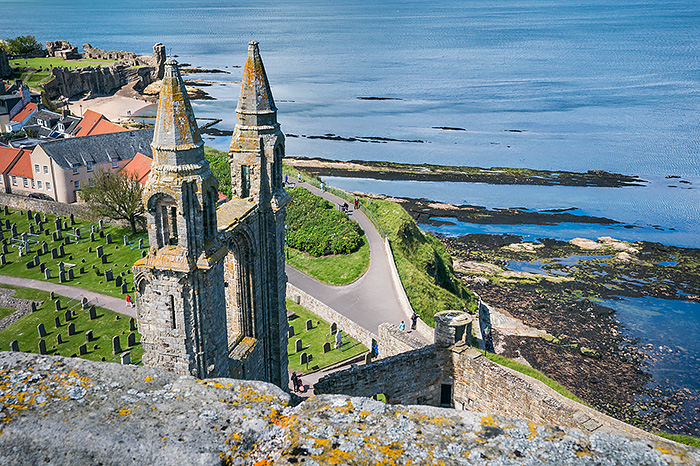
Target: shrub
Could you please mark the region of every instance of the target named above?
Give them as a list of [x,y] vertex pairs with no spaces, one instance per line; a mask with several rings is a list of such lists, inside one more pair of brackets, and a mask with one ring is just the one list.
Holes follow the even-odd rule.
[[286,238],[290,247],[306,252],[316,257],[337,254],[348,254],[360,248],[363,233],[358,224],[336,209],[333,204],[324,199],[313,194],[305,188],[298,187],[289,190],[292,199],[287,208],[287,225]]

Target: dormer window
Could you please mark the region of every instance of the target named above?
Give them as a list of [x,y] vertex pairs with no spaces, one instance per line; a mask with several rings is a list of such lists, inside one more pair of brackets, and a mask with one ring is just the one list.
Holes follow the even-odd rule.
[[87,162],[86,168],[87,166],[87,172],[92,172],[93,170],[93,162]]
[[112,160],[112,168],[114,169],[118,168],[118,164],[119,160],[117,157],[112,157],[111,162]]
[[73,174],[77,175],[78,173],[79,175],[79,165],[75,165],[73,168]]

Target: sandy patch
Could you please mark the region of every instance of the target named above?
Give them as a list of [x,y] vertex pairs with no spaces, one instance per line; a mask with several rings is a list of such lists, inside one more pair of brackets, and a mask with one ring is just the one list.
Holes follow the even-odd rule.
[[74,115],[81,116],[89,109],[99,113],[103,115],[113,122],[120,122],[120,120],[128,120],[132,114],[152,104],[144,100],[117,95],[103,97],[98,97],[87,99],[82,99],[69,102],[69,109]]

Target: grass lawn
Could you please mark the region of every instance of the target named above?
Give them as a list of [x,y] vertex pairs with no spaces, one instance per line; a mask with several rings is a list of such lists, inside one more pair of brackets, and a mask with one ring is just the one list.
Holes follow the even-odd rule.
[[[129,332],[129,317],[117,314],[103,308],[97,308],[97,319],[90,321],[87,310],[82,310],[80,304],[74,302],[69,305],[70,297],[55,295],[61,301],[62,311],[56,311],[54,302],[49,299],[49,293],[44,291],[3,285],[1,287],[19,290],[14,297],[27,299],[44,300],[43,304],[39,306],[37,312],[29,314],[0,332],[0,350],[8,352],[12,340],[18,341],[20,351],[35,353],[39,353],[38,345],[40,340],[36,326],[43,323],[47,334],[44,338],[48,354],[67,356],[78,354],[80,345],[86,343],[86,330],[93,330],[93,340],[87,344],[87,354],[79,357],[95,361],[119,361],[121,356],[112,354],[112,338],[119,334],[122,349],[131,351],[131,362],[142,361],[143,350],[140,344],[141,337],[136,330],[136,344],[130,348],[126,345]],[[71,322],[75,324],[76,333],[68,337],[68,324],[65,320],[66,307],[75,305]],[[60,327],[55,329],[55,316],[60,318]],[[57,345],[57,336],[60,332],[63,342]]]
[[[147,248],[147,234],[144,232],[132,237],[130,229],[117,227],[106,222],[104,228],[105,238],[101,238],[97,232],[97,224],[94,243],[89,240],[92,223],[78,219],[72,228],[69,224],[67,232],[72,233],[74,228],[80,228],[82,241],[79,243],[72,241],[68,246],[61,241],[53,241],[52,234],[55,229],[54,222],[55,216],[48,215],[44,228],[51,230],[49,235],[42,234],[29,236],[32,252],[19,258],[20,235],[29,231],[29,222],[26,217],[26,212],[21,214],[19,210],[10,210],[8,216],[3,215],[0,209],[0,221],[9,252],[5,256],[7,263],[0,267],[0,274],[40,280],[45,280],[45,275],[38,266],[27,268],[26,263],[32,260],[41,248],[41,243],[45,240],[49,249],[58,248],[60,244],[64,244],[64,256],[57,259],[51,259],[51,253],[40,255],[39,259],[50,269],[52,278],[48,281],[59,283],[59,270],[58,263],[62,261],[66,264],[66,277],[68,268],[73,268],[75,279],[67,280],[62,284],[70,286],[78,286],[95,292],[117,297],[124,296],[119,288],[115,286],[115,281],[106,281],[104,274],[105,269],[112,268],[115,279],[122,271],[127,284],[127,293],[133,293],[133,278],[131,274],[131,267],[141,256],[142,250],[123,245],[123,236],[128,234],[132,244],[137,244],[139,238],[143,238]],[[10,239],[11,233],[5,226],[5,219],[17,225],[18,238]],[[96,257],[96,248],[99,244],[103,246],[107,262],[103,265],[101,259]],[[112,236],[112,244],[106,244],[106,236],[110,232]],[[84,273],[79,273],[82,266]],[[92,248],[92,252],[88,252],[88,248]]]
[[0,307],[0,320],[15,312],[15,309],[9,308],[4,308]]
[[[289,317],[289,325],[294,327],[294,336],[289,339],[288,347],[289,369],[303,373],[312,372],[332,365],[367,351],[365,346],[343,333],[343,346],[339,349],[334,348],[334,338],[330,333],[330,323],[324,321],[308,310],[288,299],[286,305],[288,310],[294,312],[295,317]],[[314,356],[307,369],[300,364],[300,356],[303,351]],[[303,347],[302,351],[297,353],[295,349],[295,343],[297,339],[301,339]],[[331,342],[331,351],[324,354],[322,349],[325,342]],[[310,319],[313,323],[313,328],[307,331],[305,322]]]
[[345,285],[353,282],[363,275],[369,266],[370,251],[369,246],[365,238],[363,236],[361,247],[356,251],[350,254],[315,257],[305,252],[288,247],[286,249],[286,262],[306,274],[324,283],[335,285]]
[[31,67],[37,69],[42,68],[42,69],[61,66],[73,68],[76,67],[80,68],[88,66],[95,66],[100,65],[105,67],[117,62],[113,61],[88,59],[72,60],[65,60],[61,58],[53,57],[43,57],[39,58],[33,58],[10,60],[10,66],[15,67]]

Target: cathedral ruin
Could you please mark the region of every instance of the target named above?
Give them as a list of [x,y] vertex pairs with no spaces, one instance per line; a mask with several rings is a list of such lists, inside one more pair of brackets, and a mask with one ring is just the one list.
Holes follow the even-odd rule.
[[285,141],[277,120],[276,108],[256,41],[249,44],[237,109],[237,120],[229,152],[233,198],[217,208],[218,184],[204,155],[204,145],[176,61],[172,59],[166,61],[152,146],[153,154],[152,172],[143,192],[150,247],[146,256],[134,265],[138,325],[144,350],[143,364],[201,378],[226,377],[268,381],[287,390],[287,320],[285,302],[284,232],[285,206],[290,199],[282,185],[282,161]]

